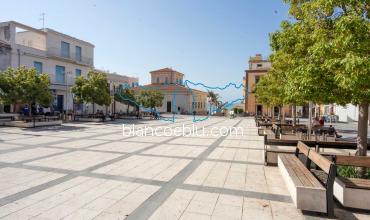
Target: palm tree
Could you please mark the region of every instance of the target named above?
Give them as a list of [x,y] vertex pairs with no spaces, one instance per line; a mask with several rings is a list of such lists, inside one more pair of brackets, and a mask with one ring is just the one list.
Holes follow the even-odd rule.
[[[219,101],[218,99],[220,98],[219,94],[216,93],[212,91],[208,91],[207,97],[209,98],[209,102],[216,106],[217,107],[218,107],[220,102]],[[210,115],[211,113],[211,104],[210,106]]]

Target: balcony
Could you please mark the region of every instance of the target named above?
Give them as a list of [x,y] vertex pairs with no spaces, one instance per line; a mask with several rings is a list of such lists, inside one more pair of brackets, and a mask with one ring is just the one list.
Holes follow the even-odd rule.
[[72,62],[77,64],[89,66],[93,66],[93,58],[91,57],[81,56],[80,58],[82,59],[77,59],[76,54],[71,52],[67,56],[63,54],[62,53],[60,48],[53,47],[49,47],[48,49],[47,47],[47,56],[59,59],[61,59],[68,62]]

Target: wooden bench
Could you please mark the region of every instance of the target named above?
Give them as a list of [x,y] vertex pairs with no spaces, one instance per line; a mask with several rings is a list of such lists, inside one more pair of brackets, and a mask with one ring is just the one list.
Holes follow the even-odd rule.
[[[333,196],[333,185],[336,172],[336,168],[335,164],[310,148],[302,142],[300,140],[297,145],[295,154],[278,154],[278,166],[292,198],[293,202],[298,209],[310,211],[326,213],[330,217],[334,217]],[[324,182],[319,180],[311,171],[311,163],[315,164],[318,167],[327,175],[326,181]],[[301,155],[305,159],[303,164],[299,158]]]
[[[337,176],[334,183],[334,195],[336,198],[343,206],[353,208],[370,210],[370,179],[348,178]],[[334,155],[333,160],[336,165],[349,166],[370,168],[370,157],[362,156],[354,156]]]

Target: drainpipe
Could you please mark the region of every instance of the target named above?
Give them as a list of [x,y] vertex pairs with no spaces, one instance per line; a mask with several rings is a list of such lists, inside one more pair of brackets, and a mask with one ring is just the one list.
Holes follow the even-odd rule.
[[20,62],[21,58],[20,49],[17,49],[18,61],[18,69],[20,66]]

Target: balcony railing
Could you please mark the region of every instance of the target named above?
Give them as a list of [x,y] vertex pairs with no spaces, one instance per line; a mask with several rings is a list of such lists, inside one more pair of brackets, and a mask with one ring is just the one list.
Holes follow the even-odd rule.
[[48,48],[47,49],[47,55],[53,57],[55,57],[67,60],[71,62],[75,62],[81,64],[91,66],[93,66],[93,58],[84,56],[78,57],[76,57],[76,53],[74,53],[70,52],[69,55],[63,54],[60,48],[50,47]]

